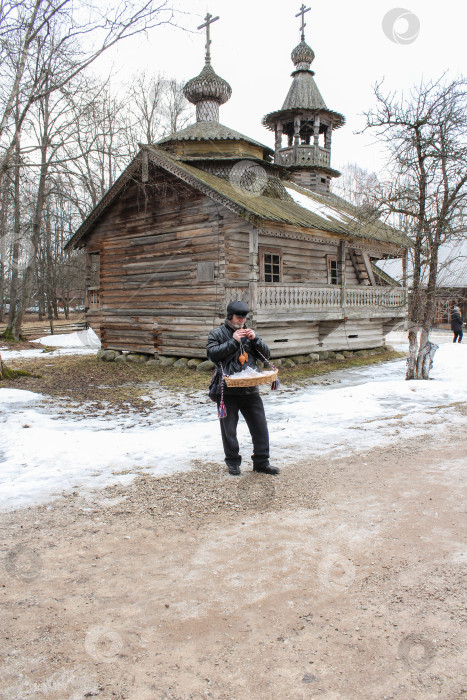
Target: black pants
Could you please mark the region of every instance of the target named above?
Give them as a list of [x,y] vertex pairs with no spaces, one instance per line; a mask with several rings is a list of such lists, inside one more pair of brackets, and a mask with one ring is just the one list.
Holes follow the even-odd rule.
[[454,331],[454,337],[453,342],[454,344],[457,340],[458,343],[461,343],[463,338],[463,330],[458,330],[460,331]]
[[[253,452],[252,459],[254,467],[269,466],[269,437],[267,423],[262,400],[259,394],[255,394],[231,395],[224,394],[224,401],[227,411],[227,417],[220,419],[221,433],[227,466],[239,467],[242,459],[239,453],[239,445],[237,437],[237,426],[240,411],[247,424],[253,441]],[[220,402],[220,397],[217,402],[218,407]]]

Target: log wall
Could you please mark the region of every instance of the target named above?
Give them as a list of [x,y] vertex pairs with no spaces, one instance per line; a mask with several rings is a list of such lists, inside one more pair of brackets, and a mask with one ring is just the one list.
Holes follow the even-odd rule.
[[285,357],[298,354],[304,354],[321,350],[353,350],[378,347],[382,345],[384,340],[382,319],[362,319],[360,320],[336,321],[303,321],[275,324],[258,324],[257,332],[270,347],[272,357]]
[[[322,286],[328,283],[327,255],[338,256],[338,237],[332,235],[322,242],[298,240],[292,237],[276,237],[260,229],[256,233],[252,225],[229,210],[170,175],[151,166],[150,184],[144,186],[135,181],[129,183],[116,201],[107,208],[92,230],[86,245],[87,253],[100,252],[99,308],[89,311],[87,320],[100,335],[104,348],[152,354],[204,357],[208,332],[223,321],[225,286],[236,286],[248,289],[248,283],[258,278],[258,262],[256,254],[256,237],[260,248],[280,248],[282,255],[283,284]],[[357,320],[337,323],[331,328],[323,321],[300,319],[279,324],[269,323],[259,325],[258,331],[270,345],[275,357],[323,349],[365,348],[381,345],[383,338],[382,321]],[[348,252],[346,262],[346,282],[350,287],[359,284]]]
[[[304,284],[311,286],[323,286],[328,284],[328,256],[338,257],[338,249],[339,241],[330,239],[329,242],[307,244],[302,240],[281,238],[260,234],[259,241],[259,246],[265,248],[280,248],[282,253],[283,283]],[[346,285],[355,286],[359,284],[348,250],[346,256]]]
[[[117,202],[107,210],[104,217],[97,223],[87,248],[88,252],[100,250],[100,310],[88,314],[89,322],[99,328],[103,347],[137,352],[204,356],[207,333],[217,321],[216,301],[224,295],[218,281],[224,272],[224,250],[223,215],[218,206],[208,198],[174,182],[171,189],[167,176],[159,189],[153,186],[144,190],[136,183],[131,184]],[[213,279],[202,282],[198,281],[198,263],[212,262]]]

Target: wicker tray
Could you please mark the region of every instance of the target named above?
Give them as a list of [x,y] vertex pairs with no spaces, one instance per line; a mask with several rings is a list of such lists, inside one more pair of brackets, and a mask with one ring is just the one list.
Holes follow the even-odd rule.
[[262,375],[260,374],[256,377],[237,378],[225,377],[225,382],[228,387],[247,387],[271,383],[277,379],[278,375],[278,370],[276,369],[273,373],[266,375]]

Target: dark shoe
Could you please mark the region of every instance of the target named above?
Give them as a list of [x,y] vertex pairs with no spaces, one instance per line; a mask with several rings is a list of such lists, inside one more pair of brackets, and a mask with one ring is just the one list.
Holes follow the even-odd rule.
[[238,466],[228,466],[228,473],[231,475],[240,475],[241,473],[240,467]]
[[268,465],[266,466],[261,466],[255,467],[254,466],[253,471],[267,474],[272,475],[277,475],[280,473],[280,469],[276,467],[270,466],[272,465]]

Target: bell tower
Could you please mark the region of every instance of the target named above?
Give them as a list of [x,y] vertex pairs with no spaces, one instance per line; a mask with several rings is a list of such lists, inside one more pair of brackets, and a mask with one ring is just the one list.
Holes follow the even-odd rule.
[[300,42],[293,50],[291,56],[295,68],[292,73],[293,81],[283,105],[280,110],[267,114],[263,120],[263,126],[275,132],[275,148],[274,163],[287,168],[290,180],[303,187],[321,193],[329,193],[331,179],[340,176],[339,172],[331,168],[332,131],[345,123],[344,116],[328,109],[314,80],[314,72],[309,68],[315,57],[313,50],[305,41],[305,14],[311,9],[302,4],[299,12],[295,17],[301,17]]

